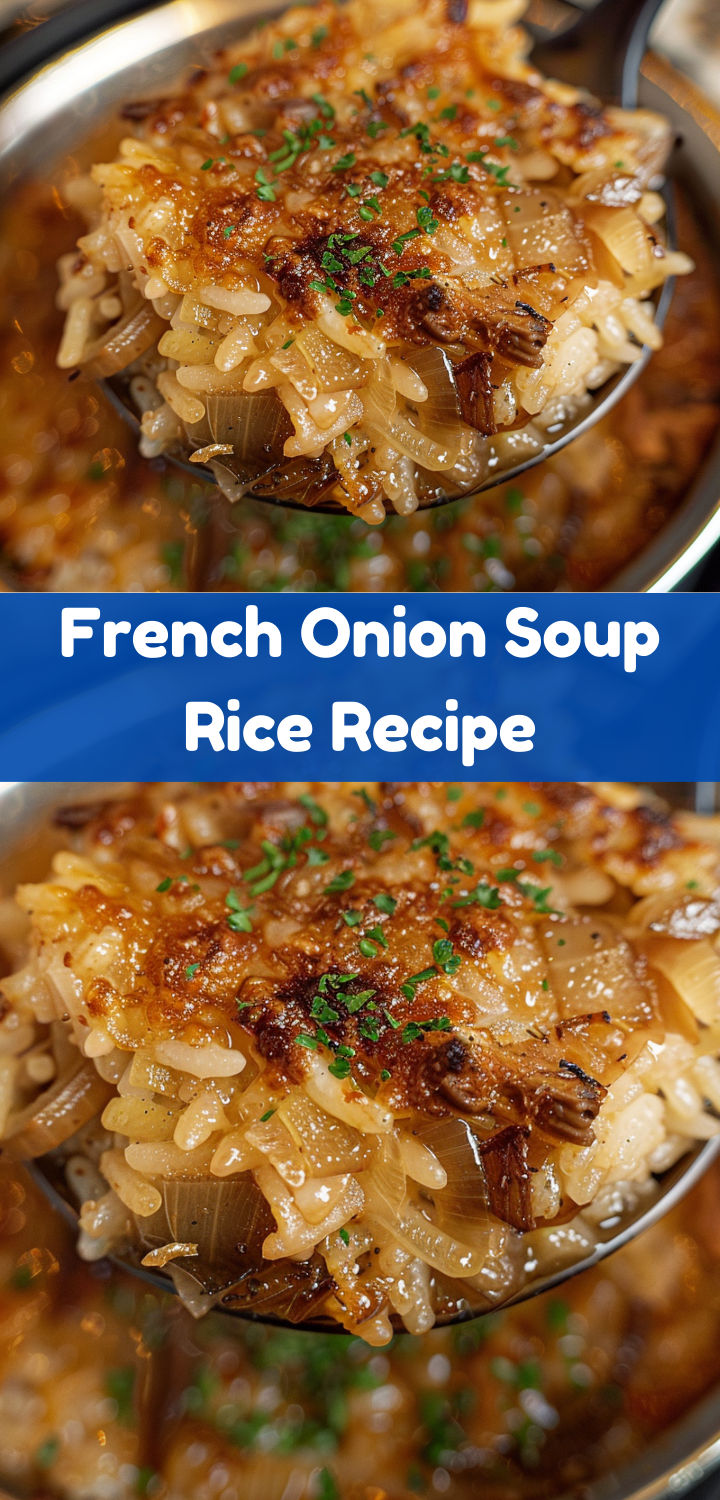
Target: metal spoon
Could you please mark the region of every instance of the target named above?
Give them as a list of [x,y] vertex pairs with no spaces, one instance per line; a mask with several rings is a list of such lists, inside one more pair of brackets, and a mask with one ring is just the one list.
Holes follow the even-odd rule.
[[[529,25],[534,42],[532,59],[546,74],[588,89],[602,99],[633,108],[637,101],[638,78],[651,23],[663,0],[601,0],[557,35]],[[162,8],[162,0],[80,0],[75,6],[10,42],[0,55],[0,90],[9,88],[23,76],[39,69],[59,52],[125,18]],[[650,351],[645,348],[636,362],[611,378],[591,399],[589,407],[579,419],[550,430],[542,451],[508,468],[495,467],[482,482],[466,491],[439,486],[421,499],[421,507],[428,508],[514,480],[526,470],[554,454],[609,413],[630,388],[646,364]],[[301,496],[293,491],[293,480],[279,488],[277,470],[268,483],[260,475],[249,493],[266,503],[308,509]],[[122,374],[102,382],[107,396],[138,433],[138,415]],[[188,462],[183,452],[168,454],[169,460],[197,479],[215,482],[211,469]],[[662,325],[673,293],[669,281],[656,298],[656,323]],[[346,514],[342,507],[321,497],[312,509]],[[673,244],[669,197],[667,239]],[[225,531],[221,513],[210,524]],[[230,507],[213,503],[210,511],[226,512]],[[276,0],[266,0],[273,15],[280,7]],[[203,585],[200,566],[196,583]]]
[[[531,60],[544,74],[585,89],[605,101],[632,108],[637,106],[639,76],[651,25],[664,0],[597,0],[596,4],[556,35],[531,24],[527,27],[534,39]],[[550,436],[540,452],[509,467],[492,469],[483,482],[467,490],[442,488],[420,499],[420,509],[432,509],[461,497],[477,494],[513,480],[529,469],[551,457],[606,416],[626,394],[648,362],[652,350],[644,347],[637,361],[613,377],[592,397],[590,406],[581,418],[549,429]],[[109,400],[139,434],[138,417],[122,375],[102,382]],[[301,499],[287,498],[286,488],[281,497],[269,490],[260,477],[247,493],[265,503],[305,510],[309,507]],[[188,462],[181,453],[169,453],[169,460],[193,476],[216,484],[212,469]],[[672,279],[665,284],[655,299],[657,327],[663,327],[672,296]],[[321,499],[310,508],[321,513],[345,514],[344,508],[336,502]],[[671,194],[666,188],[666,229],[669,246],[674,244]],[[387,513],[394,513],[391,503],[386,501]]]
[[[680,1202],[720,1153],[720,1136],[695,1146],[674,1166],[656,1178],[656,1184],[635,1213],[610,1214],[597,1230],[597,1240],[591,1251],[569,1265],[561,1262],[542,1271],[526,1266],[527,1278],[522,1288],[503,1302],[471,1304],[463,1294],[441,1306],[437,1320],[440,1325],[462,1321],[537,1295],[594,1266],[634,1238]],[[20,878],[36,877],[61,836],[56,829],[48,842],[48,815],[68,794],[68,784],[6,784],[0,791],[0,816],[3,822],[5,853],[0,868],[3,888],[8,889]],[[298,1325],[269,1308],[262,1312],[262,1288],[253,1307],[247,1295],[248,1271],[244,1275],[243,1306],[232,1305],[232,1283],[238,1267],[226,1263],[217,1267],[217,1284],[228,1288],[230,1301],[217,1304],[222,1313],[319,1331],[342,1331],[338,1324],[310,1310]],[[28,1168],[56,1211],[77,1230],[78,1211],[67,1184],[61,1150],[33,1161]],[[656,785],[652,790],[673,805],[709,816],[720,808],[720,786],[717,782]],[[141,1265],[142,1247],[112,1258],[113,1265],[140,1277],[166,1292],[176,1291],[168,1274]],[[93,784],[87,791],[95,798],[113,790]],[[86,791],[74,784],[70,792],[74,801]],[[32,867],[24,870],[22,860],[27,860],[32,849]]]
[[[436,1326],[445,1326],[475,1319],[504,1307],[516,1305],[558,1287],[573,1277],[596,1266],[654,1224],[679,1203],[710,1167],[720,1152],[720,1136],[699,1145],[657,1179],[657,1187],[642,1212],[610,1215],[598,1228],[596,1244],[580,1259],[542,1273],[528,1269],[528,1279],[518,1291],[504,1299],[473,1304],[465,1294],[445,1300],[437,1311]],[[227,1298],[207,1299],[207,1307],[228,1316],[323,1333],[343,1333],[343,1328],[335,1320],[321,1315],[291,1320],[270,1311],[255,1310],[245,1302],[240,1306],[234,1305],[233,1281],[228,1277]],[[52,1206],[76,1232],[78,1227],[78,1211],[70,1197],[61,1163],[49,1157],[27,1164],[27,1169]],[[141,1265],[143,1250],[108,1257],[117,1269],[130,1273],[166,1293],[176,1294],[177,1288],[166,1273]],[[402,1322],[393,1314],[390,1320],[398,1333],[405,1331]],[[202,1305],[201,1285],[198,1280],[194,1307]],[[245,1270],[242,1280],[246,1284],[250,1274]],[[260,1305],[263,1299],[261,1291],[257,1300]],[[262,1271],[255,1280],[262,1281]]]

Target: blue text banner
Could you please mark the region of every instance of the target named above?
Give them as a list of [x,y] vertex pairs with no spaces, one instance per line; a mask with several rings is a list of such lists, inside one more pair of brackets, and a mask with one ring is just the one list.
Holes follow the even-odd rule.
[[720,598],[714,595],[299,595],[6,595],[0,599],[2,710],[0,718],[0,777],[7,780],[244,779],[464,779],[716,779],[720,774],[720,694],[717,663],[720,634]]

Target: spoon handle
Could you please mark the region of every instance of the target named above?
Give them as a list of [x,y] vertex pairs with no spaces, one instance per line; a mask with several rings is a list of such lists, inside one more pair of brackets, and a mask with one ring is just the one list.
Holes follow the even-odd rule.
[[162,0],[78,0],[75,4],[63,8],[31,28],[11,37],[0,50],[0,95],[13,90],[30,74],[36,71],[70,48],[85,41],[95,33],[132,16],[155,8]]
[[612,100],[627,108],[636,108],[639,75],[652,23],[664,0],[598,0],[592,8],[585,11],[563,31],[536,42],[532,54],[532,62],[544,72],[563,81],[586,89],[605,100]]

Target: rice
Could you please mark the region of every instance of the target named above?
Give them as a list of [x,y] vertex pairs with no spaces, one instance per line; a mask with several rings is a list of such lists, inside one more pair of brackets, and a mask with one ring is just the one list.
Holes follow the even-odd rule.
[[17,891],[31,924],[25,963],[2,983],[3,1133],[10,1156],[54,1154],[80,1207],[80,1252],[91,1259],[115,1249],[168,1273],[194,1312],[221,1305],[302,1320],[322,1316],[374,1343],[385,1343],[396,1323],[418,1333],[449,1312],[498,1305],[537,1275],[577,1260],[595,1246],[605,1220],[651,1203],[658,1174],[720,1129],[720,885],[717,823],[671,816],[629,787],[466,784],[374,785],[151,786],[86,809],[72,850],[57,854],[47,881]]
[[687,255],[665,249],[661,233],[664,205],[657,189],[670,141],[669,127],[652,112],[604,107],[576,89],[545,79],[528,62],[521,3],[453,5],[444,0],[352,0],[340,9],[324,1],[315,7],[299,6],[221,54],[175,98],[130,108],[136,134],[120,141],[117,155],[72,189],[90,222],[76,257],[62,257],[60,304],[68,313],[58,364],[116,378],[131,392],[138,374],[149,380],[155,400],[141,411],[141,447],[146,456],[179,451],[209,465],[230,499],[296,491],[306,504],[335,503],[370,522],[482,486],[488,475],[543,451],[549,431],[570,425],[611,375],[662,343],[649,300],[669,277],[692,269]]

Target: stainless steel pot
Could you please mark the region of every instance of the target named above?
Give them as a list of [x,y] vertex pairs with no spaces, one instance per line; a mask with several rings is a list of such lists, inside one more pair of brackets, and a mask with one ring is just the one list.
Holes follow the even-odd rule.
[[[199,64],[228,39],[284,8],[287,0],[145,0],[153,6],[134,17],[109,24],[107,19],[144,0],[82,0],[52,17],[49,34],[41,27],[20,40],[7,65],[0,52],[0,83],[29,65],[30,75],[17,84],[12,81],[0,110],[0,191],[7,192],[29,169],[50,171],[123,102],[161,92],[186,66]],[[672,168],[688,187],[711,240],[720,245],[720,113],[683,77],[663,60],[651,55],[645,65],[640,102],[669,116],[680,141]],[[701,562],[720,539],[720,441],[703,464],[684,502],[651,544],[606,587],[630,591],[665,591],[689,586]],[[52,59],[40,63],[49,46]]]

